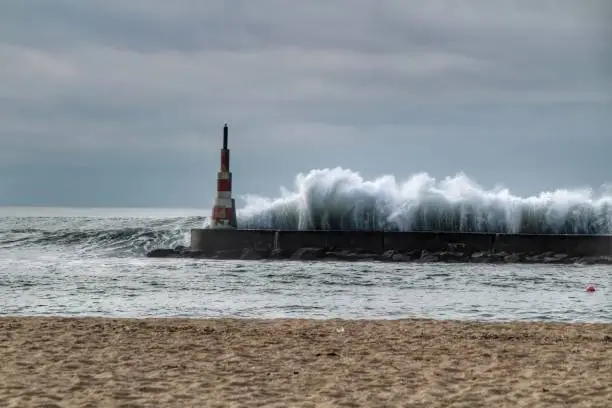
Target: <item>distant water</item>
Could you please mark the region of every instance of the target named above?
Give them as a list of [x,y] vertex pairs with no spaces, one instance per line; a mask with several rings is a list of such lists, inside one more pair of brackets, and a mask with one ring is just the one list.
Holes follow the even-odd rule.
[[[399,264],[326,262],[224,261],[172,259],[149,259],[144,256],[148,250],[187,243],[189,228],[203,226],[208,210],[7,208],[0,208],[0,315],[15,315],[179,316],[200,317],[235,316],[239,317],[394,318],[422,317],[491,320],[534,320],[612,322],[612,268],[608,266],[590,266],[430,264]],[[594,293],[585,293],[583,288],[591,282],[599,289]]]

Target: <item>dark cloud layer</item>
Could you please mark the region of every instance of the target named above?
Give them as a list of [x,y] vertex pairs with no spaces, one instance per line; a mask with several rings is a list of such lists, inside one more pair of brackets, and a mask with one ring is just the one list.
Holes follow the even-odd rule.
[[9,0],[0,5],[0,204],[121,205],[207,206],[213,189],[220,127],[230,120],[238,192],[274,194],[280,184],[289,184],[296,173],[316,167],[340,165],[364,172],[368,177],[391,172],[402,178],[423,170],[441,178],[461,170],[484,184],[504,183],[520,193],[532,193],[545,188],[599,184],[610,181],[612,166],[605,152],[612,151],[612,91],[611,6],[609,1],[451,1],[350,0],[294,2],[276,0],[246,1],[79,0],[31,1]]

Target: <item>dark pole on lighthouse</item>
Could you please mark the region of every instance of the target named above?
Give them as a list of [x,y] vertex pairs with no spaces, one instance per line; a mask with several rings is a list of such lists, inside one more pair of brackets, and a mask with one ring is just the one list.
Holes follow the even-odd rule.
[[228,127],[227,122],[224,126],[223,133],[223,149],[227,150],[228,148]]

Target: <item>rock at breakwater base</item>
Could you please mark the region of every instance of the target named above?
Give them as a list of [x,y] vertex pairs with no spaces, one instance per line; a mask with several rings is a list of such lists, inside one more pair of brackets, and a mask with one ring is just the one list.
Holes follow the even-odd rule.
[[204,254],[200,251],[193,250],[187,247],[182,246],[178,246],[174,248],[161,248],[155,249],[151,251],[146,254],[147,257],[160,258],[196,258],[203,257]]
[[389,250],[381,254],[374,253],[358,249],[346,250],[336,250],[324,248],[300,248],[295,251],[287,251],[247,248],[215,251],[211,253],[195,250],[182,246],[172,248],[162,248],[153,250],[147,253],[147,257],[156,258],[189,258],[239,260],[269,260],[349,261],[412,262],[475,263],[504,263],[559,264],[603,264],[612,265],[612,256],[571,257],[565,254],[548,252],[539,254],[529,253],[483,252],[468,253],[452,251],[430,252],[423,250],[416,250],[405,252]]

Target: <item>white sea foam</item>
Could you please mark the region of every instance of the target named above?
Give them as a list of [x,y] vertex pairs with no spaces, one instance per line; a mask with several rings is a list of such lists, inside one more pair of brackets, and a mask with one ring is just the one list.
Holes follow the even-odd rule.
[[390,174],[371,180],[365,180],[359,173],[342,168],[312,170],[306,174],[297,175],[292,190],[282,189],[280,197],[270,198],[253,195],[245,196],[246,206],[238,212],[239,226],[245,228],[320,229],[378,229],[408,231],[423,230],[477,232],[536,233],[596,234],[612,233],[612,195],[610,191],[603,191],[597,195],[592,189],[572,190],[565,189],[543,192],[535,196],[523,197],[514,195],[506,188],[485,190],[464,174],[437,180],[425,173],[417,174],[404,181],[400,181]]

